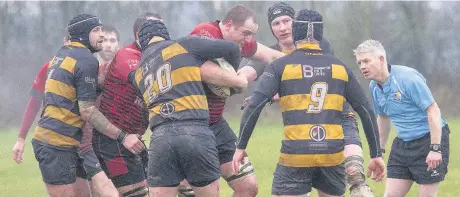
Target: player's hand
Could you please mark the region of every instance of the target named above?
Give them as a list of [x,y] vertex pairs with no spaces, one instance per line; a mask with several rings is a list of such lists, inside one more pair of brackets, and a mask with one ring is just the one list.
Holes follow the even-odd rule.
[[127,149],[134,154],[138,154],[142,152],[145,148],[145,147],[140,138],[140,135],[136,134],[128,134],[123,141],[123,146]]
[[439,152],[430,151],[426,159],[426,163],[428,164],[429,168],[434,169],[436,169],[442,161],[442,154]]
[[250,99],[251,101],[251,96],[250,96],[246,98],[245,98],[240,109],[243,110],[248,104],[249,106]]
[[376,158],[372,158],[369,163],[368,168],[367,176],[369,179],[369,177],[373,180],[379,182],[383,180],[386,174],[386,169],[385,164],[381,156]]
[[237,148],[234,154],[233,159],[233,171],[235,175],[239,173],[239,167],[241,163],[242,165],[244,161],[245,151],[246,150],[240,149]]
[[22,138],[18,138],[17,141],[14,146],[12,150],[13,154],[13,159],[19,164],[23,162],[22,153],[23,155],[24,149],[24,139]]

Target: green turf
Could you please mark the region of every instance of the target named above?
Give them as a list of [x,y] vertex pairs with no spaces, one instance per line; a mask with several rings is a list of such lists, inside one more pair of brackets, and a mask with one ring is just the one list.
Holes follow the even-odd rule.
[[[34,157],[30,142],[30,134],[27,140],[24,156],[24,163],[20,164],[16,164],[12,159],[12,155],[11,150],[15,142],[17,134],[17,130],[12,129],[5,131],[0,131],[0,197],[21,197],[25,196],[32,197],[46,197],[44,185],[41,180],[41,176],[38,168],[38,164]],[[264,197],[270,196],[271,185],[273,176],[272,175],[279,156],[280,142],[282,135],[282,128],[281,121],[268,121],[261,119],[257,125],[247,151],[254,166],[259,186],[259,196]],[[460,158],[458,154],[460,147],[457,143],[457,139],[460,139],[460,134],[456,131],[460,131],[460,120],[456,121],[450,120],[449,124],[452,132],[450,137],[451,149],[449,168],[449,172],[445,181],[441,183],[439,197],[455,197],[460,196]],[[369,180],[369,182],[377,197],[383,196],[384,186],[384,182],[378,183]],[[231,196],[231,191],[225,182],[221,180],[221,196],[226,197]],[[369,159],[367,145],[362,131],[361,133],[364,147],[365,160],[366,166]],[[407,197],[418,197],[418,186],[413,186]],[[231,121],[230,124],[237,132],[238,125],[237,121]],[[392,132],[387,147],[388,151],[389,145],[396,133]],[[313,196],[317,196],[314,191]]]

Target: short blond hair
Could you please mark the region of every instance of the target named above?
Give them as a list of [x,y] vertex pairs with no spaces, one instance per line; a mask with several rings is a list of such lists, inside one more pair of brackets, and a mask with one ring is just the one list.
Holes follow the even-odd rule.
[[370,39],[363,42],[355,49],[354,48],[353,52],[355,56],[358,54],[362,53],[371,52],[376,55],[380,56],[380,55],[384,57],[386,61],[386,52],[383,46],[380,41]]

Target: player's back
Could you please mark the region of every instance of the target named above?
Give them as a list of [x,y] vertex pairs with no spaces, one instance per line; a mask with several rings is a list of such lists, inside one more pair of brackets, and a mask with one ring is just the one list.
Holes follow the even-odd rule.
[[205,93],[201,79],[200,71],[200,67],[204,62],[188,52],[187,48],[192,46],[187,46],[187,39],[183,39],[176,41],[168,40],[155,43],[147,47],[143,52],[139,68],[135,71],[134,76],[135,85],[138,87],[149,110],[150,128],[152,129],[157,126],[164,123],[174,121],[183,121],[190,120],[207,122],[209,119],[208,102],[207,104]]
[[67,148],[76,148],[79,146],[82,136],[81,130],[84,124],[84,122],[80,115],[79,108],[77,100],[87,98],[92,98],[96,93],[88,93],[78,92],[77,83],[86,83],[96,87],[96,78],[86,78],[77,80],[85,67],[95,67],[97,77],[97,67],[98,63],[96,59],[88,50],[78,43],[73,43],[68,47],[62,47],[50,63],[48,70],[48,76],[46,80],[45,95],[43,103],[44,107],[33,138],[43,143],[58,147]]
[[340,120],[342,115],[343,105],[345,101],[344,94],[348,76],[346,69],[340,61],[332,56],[323,54],[321,51],[308,49],[297,50],[286,56],[276,61],[274,64],[281,80],[279,88],[280,102],[284,124],[284,138],[282,145],[280,163],[282,165],[296,167],[331,166],[338,165],[344,161],[343,150],[344,145],[343,138],[344,136]]

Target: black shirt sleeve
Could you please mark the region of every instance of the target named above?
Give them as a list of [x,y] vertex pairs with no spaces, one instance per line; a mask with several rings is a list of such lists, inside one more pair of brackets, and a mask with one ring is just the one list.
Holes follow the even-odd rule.
[[279,75],[275,70],[276,66],[273,64],[268,66],[266,70],[263,74],[260,80],[257,84],[257,86],[252,96],[249,105],[245,109],[242,118],[240,122],[240,131],[237,143],[237,148],[241,149],[245,149],[248,143],[250,137],[253,131],[261,112],[264,107],[271,99],[277,92],[278,94],[280,80]]
[[229,62],[233,66],[236,71],[241,61],[240,47],[234,42],[223,40],[211,39],[207,39],[196,37],[191,38],[187,39],[180,43],[187,49],[187,51],[191,54],[196,56],[201,59],[206,60],[212,60],[218,58],[223,58]]
[[77,100],[86,101],[92,101],[96,100],[97,96],[97,86],[98,70],[99,72],[98,65],[98,61],[94,58],[82,58],[77,60],[75,71],[75,80]]
[[346,86],[345,95],[346,100],[347,100],[355,111],[359,114],[369,146],[371,158],[373,158],[381,156],[379,140],[378,127],[376,123],[376,117],[374,112],[358,81],[354,75],[352,71],[347,68],[346,67],[348,75],[348,82]]

